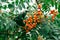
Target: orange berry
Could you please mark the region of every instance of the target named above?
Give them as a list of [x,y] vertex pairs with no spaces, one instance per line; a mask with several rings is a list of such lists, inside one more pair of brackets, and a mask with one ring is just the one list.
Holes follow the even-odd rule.
[[26,22],[26,20],[23,20],[23,22]]
[[26,24],[26,26],[29,26],[29,24]]
[[38,15],[42,15],[42,12],[40,11],[38,11]]
[[32,23],[29,24],[32,26]]
[[39,23],[41,21],[36,21]]
[[34,15],[34,18],[38,16]]
[[30,23],[30,19],[29,21],[26,22]]
[[28,30],[30,30],[34,27],[30,26],[29,25]]
[[31,24],[26,24],[27,27],[31,28]]
[[37,20],[38,24],[40,21],[41,20]]
[[42,6],[42,4],[38,4],[38,5],[39,10]]
[[35,20],[34,16],[33,19],[34,20]]
[[55,17],[53,14],[52,19],[53,22],[55,18]]
[[25,23],[29,23],[27,21],[29,20],[25,20],[24,19]]
[[30,23],[34,22],[32,21],[34,20],[30,19]]
[[56,14],[55,12],[54,16],[58,15]]
[[32,18],[32,16],[28,17],[31,18]]
[[33,27],[36,27],[36,23],[33,23]]
[[54,14],[55,10],[51,10],[50,13],[50,14]]
[[38,13],[39,16],[41,14],[39,10]]
[[44,18],[44,15],[39,16],[42,18]]
[[56,17],[53,15],[52,18],[53,19]]
[[39,18],[36,19],[39,20]]
[[26,30],[26,33],[30,31],[28,30]]
[[36,15],[34,15],[34,18],[37,19],[39,17]]
[[32,29],[28,27],[28,30],[30,30]]
[[48,16],[45,17],[48,18]]
[[37,23],[37,20],[34,20],[34,23]]
[[58,13],[57,9],[55,9],[55,13]]

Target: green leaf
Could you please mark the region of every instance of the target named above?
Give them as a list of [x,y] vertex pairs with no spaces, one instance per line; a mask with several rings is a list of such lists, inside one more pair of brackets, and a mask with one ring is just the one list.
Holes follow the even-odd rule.
[[43,4],[42,8],[45,12],[46,11],[50,8],[48,8],[48,4]]
[[25,8],[25,6],[26,5],[22,4],[22,7]]
[[2,8],[2,4],[0,4],[0,10]]
[[54,0],[51,0],[51,5],[54,6]]
[[21,5],[23,2],[24,4],[24,0],[20,0]]
[[17,6],[19,1],[17,0],[16,0],[15,4],[16,2],[16,4]]
[[60,14],[58,14],[57,17],[60,18]]
[[8,8],[14,8],[14,5],[12,4],[8,4]]
[[37,36],[38,36],[36,32],[34,31],[32,31],[31,34],[32,40],[37,40]]
[[60,14],[60,3],[58,6],[58,11]]
[[6,2],[8,0],[1,0],[2,2]]
[[8,7],[6,5],[2,8],[6,9]]
[[55,0],[55,7],[57,10],[57,2]]
[[21,11],[22,9],[22,5],[20,3],[19,8]]
[[25,0],[25,2],[29,2],[31,0]]
[[48,4],[51,0],[45,0],[44,3]]

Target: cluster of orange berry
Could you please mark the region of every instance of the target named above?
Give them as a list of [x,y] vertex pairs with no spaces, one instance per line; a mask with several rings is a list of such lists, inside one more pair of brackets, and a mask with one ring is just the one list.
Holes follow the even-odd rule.
[[[30,14],[29,18],[28,18],[25,20],[22,21],[26,24],[24,28],[26,31],[27,32],[28,32],[32,29],[36,27],[37,24],[42,22],[41,19],[43,20],[45,16],[44,15],[41,10],[42,5],[40,4],[38,4],[38,9],[36,13],[35,11],[32,17]],[[52,19],[53,22],[55,18],[55,17],[57,14],[58,13],[57,10],[52,10],[51,9],[50,14],[53,14]],[[48,18],[47,16],[46,18]],[[50,21],[49,19],[48,21]]]
[[37,23],[41,22],[39,21],[41,20],[39,19],[44,17],[41,10],[42,5],[40,4],[38,4],[38,11],[36,13],[35,11],[32,17],[31,14],[29,18],[26,19],[28,20],[24,20],[22,21],[26,24],[24,28],[26,31],[27,32],[29,32],[31,29],[36,27]]
[[53,14],[52,19],[53,22],[58,12],[56,11],[58,10],[52,10],[51,9],[50,14]]

